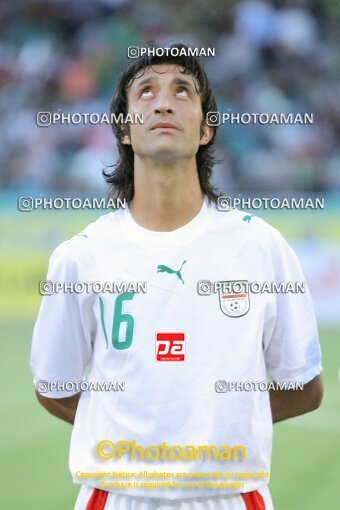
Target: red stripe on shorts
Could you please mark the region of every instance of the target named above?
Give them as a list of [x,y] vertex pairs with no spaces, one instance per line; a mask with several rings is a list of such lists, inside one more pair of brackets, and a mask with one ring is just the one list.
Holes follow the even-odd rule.
[[99,489],[94,489],[85,509],[88,510],[104,510],[107,499],[109,493],[107,491],[103,491]]
[[242,493],[241,495],[244,501],[247,510],[266,510],[265,503],[263,498],[261,494],[256,490],[248,493]]

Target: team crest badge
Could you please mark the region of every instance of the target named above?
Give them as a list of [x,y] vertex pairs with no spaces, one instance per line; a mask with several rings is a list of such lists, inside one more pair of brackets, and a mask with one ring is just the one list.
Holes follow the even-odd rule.
[[236,280],[234,281],[228,281],[218,282],[222,285],[219,290],[219,297],[220,307],[223,313],[229,317],[233,317],[235,318],[240,317],[244,315],[249,312],[250,306],[248,284],[248,280]]

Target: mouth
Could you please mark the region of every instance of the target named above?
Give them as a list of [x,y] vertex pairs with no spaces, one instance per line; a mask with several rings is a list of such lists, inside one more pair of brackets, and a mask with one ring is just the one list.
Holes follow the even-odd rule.
[[159,129],[170,130],[178,130],[179,128],[173,124],[169,123],[157,123],[150,129],[153,130]]

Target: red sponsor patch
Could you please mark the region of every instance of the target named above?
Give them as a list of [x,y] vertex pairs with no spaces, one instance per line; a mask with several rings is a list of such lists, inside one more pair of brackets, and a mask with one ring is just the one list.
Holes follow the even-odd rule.
[[156,333],[156,361],[185,361],[185,333]]

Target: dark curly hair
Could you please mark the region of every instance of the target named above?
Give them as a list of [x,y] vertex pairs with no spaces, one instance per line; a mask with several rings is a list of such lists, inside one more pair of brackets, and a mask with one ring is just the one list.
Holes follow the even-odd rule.
[[[152,55],[146,55],[135,59],[121,75],[110,106],[110,112],[114,119],[124,118],[128,112],[128,105],[127,92],[134,79],[143,75],[147,68],[159,64],[168,63],[183,68],[183,74],[192,75],[195,80],[195,86],[198,85],[197,91],[200,96],[203,115],[203,120],[201,126],[201,135],[203,134],[202,129],[205,122],[206,114],[211,111],[217,111],[216,102],[207,77],[202,65],[196,57],[188,55],[187,50],[185,55],[181,55],[181,48],[188,49],[185,44],[175,43],[168,48],[178,48],[178,56],[172,55],[170,51],[164,52],[162,56]],[[106,182],[110,184],[110,198],[126,200],[129,204],[134,197],[134,153],[131,145],[122,144],[123,135],[129,134],[129,125],[114,122],[110,125],[117,140],[119,155],[119,161],[113,165],[114,169],[111,173],[103,172]],[[212,126],[213,135],[208,144],[199,146],[196,157],[199,181],[202,192],[210,201],[216,202],[219,195],[217,189],[211,184],[210,180],[214,164],[218,161],[214,157],[213,147],[216,136],[217,126]],[[150,41],[145,45],[149,48],[160,48]]]

